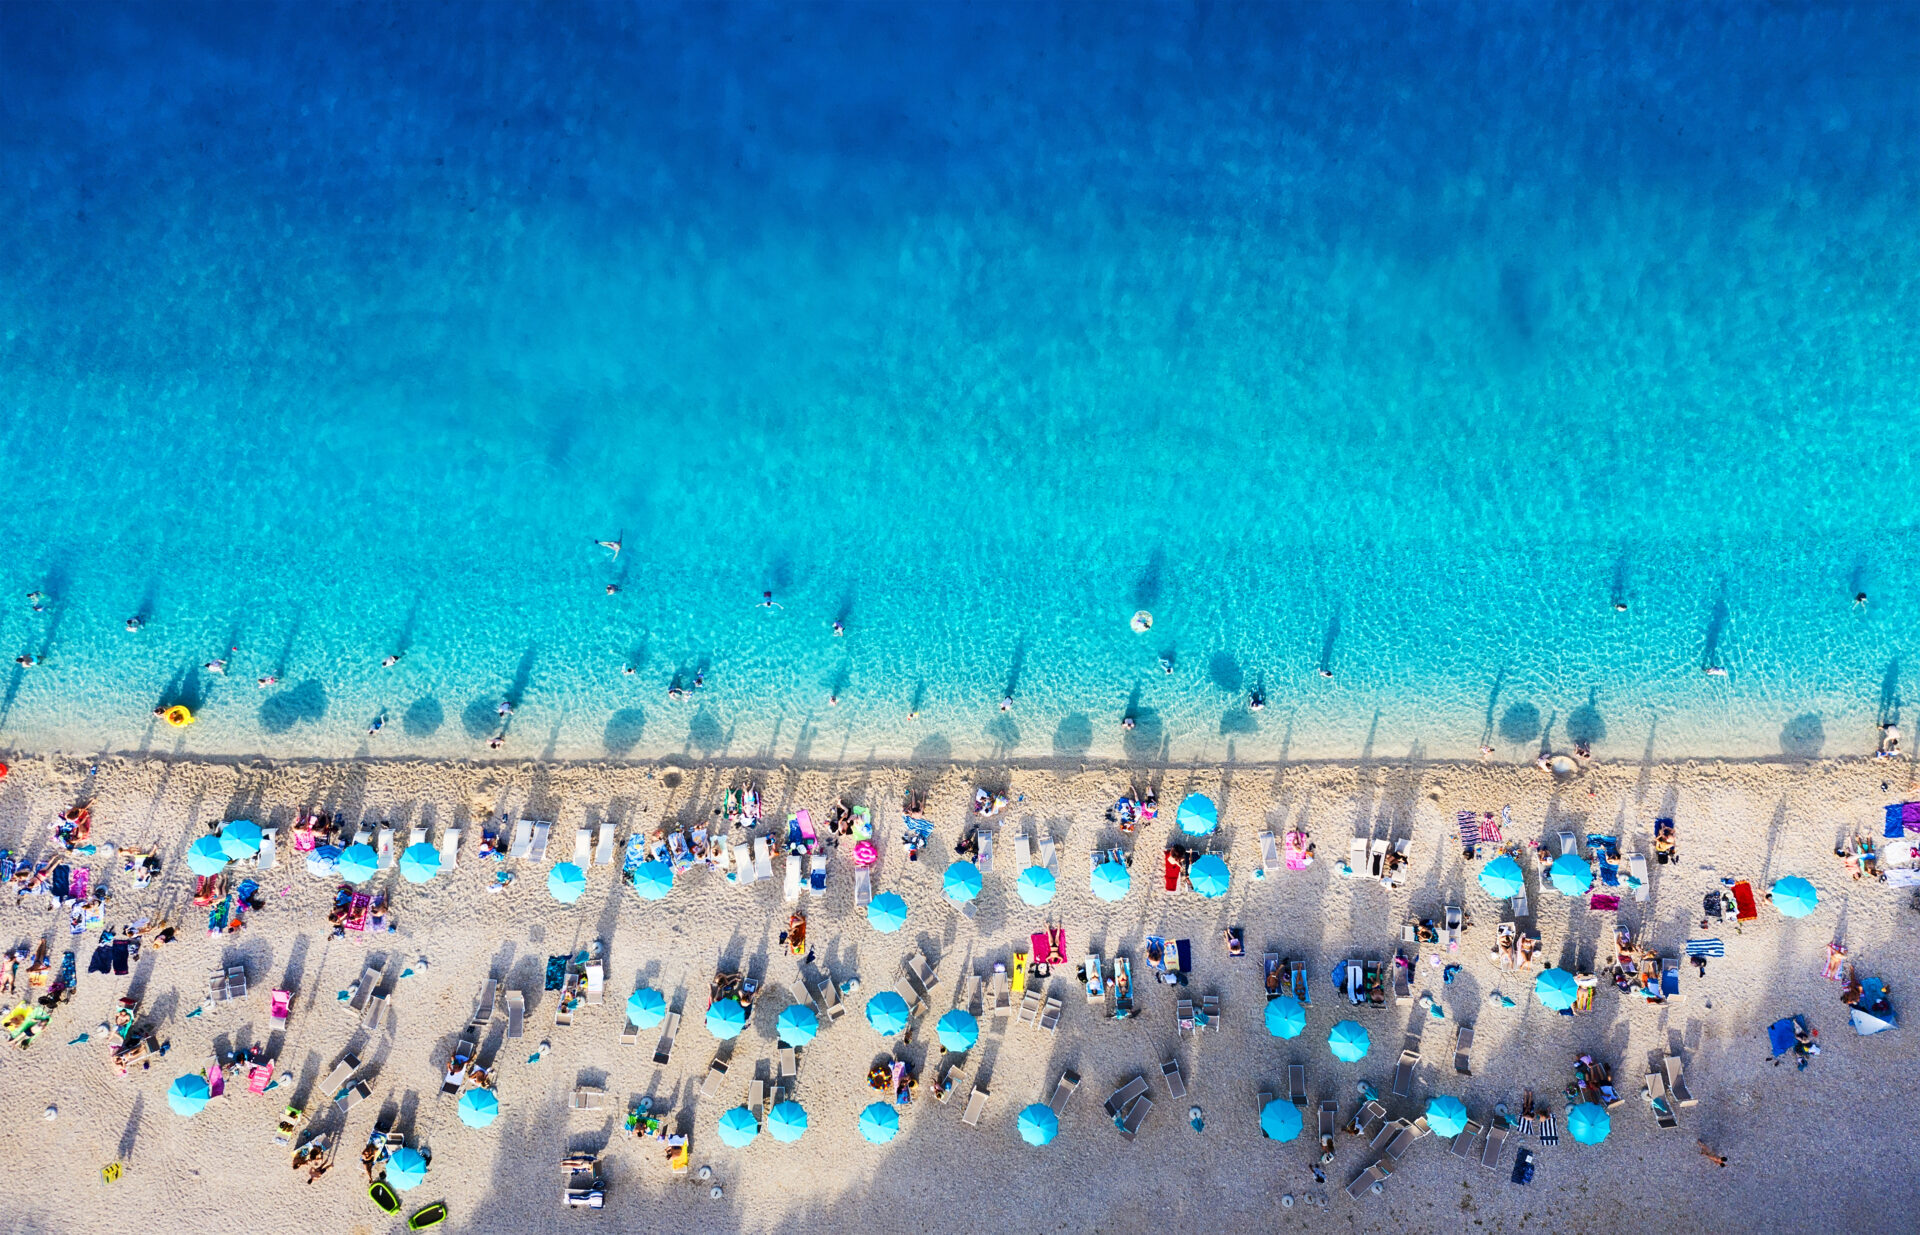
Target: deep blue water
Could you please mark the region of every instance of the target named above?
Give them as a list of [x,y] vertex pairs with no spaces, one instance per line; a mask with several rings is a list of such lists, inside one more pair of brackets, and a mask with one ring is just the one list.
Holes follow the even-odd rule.
[[[0,741],[17,746],[285,753],[484,753],[503,694],[520,702],[501,753],[1219,757],[1518,754],[1583,738],[1611,755],[1864,751],[1902,690],[1919,603],[1913,497],[1920,183],[1920,27],[1912,6],[1600,5],[85,5],[0,6],[0,482],[0,638],[46,661],[12,673],[0,703]],[[197,705],[191,730],[154,730],[159,701]],[[617,565],[591,542],[625,533]]]

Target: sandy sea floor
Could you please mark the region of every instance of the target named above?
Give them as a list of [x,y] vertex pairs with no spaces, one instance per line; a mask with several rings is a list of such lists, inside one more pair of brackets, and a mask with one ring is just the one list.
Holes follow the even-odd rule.
[[[693,1229],[706,1230],[1250,1230],[1376,1227],[1404,1230],[1751,1230],[1878,1229],[1916,1199],[1901,1174],[1920,1098],[1905,1031],[1856,1038],[1823,968],[1828,942],[1843,938],[1862,973],[1888,978],[1898,1007],[1920,954],[1908,892],[1848,879],[1832,850],[1841,834],[1879,835],[1882,804],[1916,796],[1906,762],[1611,764],[1558,783],[1529,767],[1394,763],[1173,767],[643,766],[101,761],[16,757],[0,789],[0,842],[32,858],[49,855],[56,812],[90,797],[97,841],[159,846],[166,866],[150,888],[137,891],[104,855],[92,863],[112,925],[171,911],[181,939],[142,957],[128,978],[84,972],[96,932],[74,937],[43,895],[6,899],[4,940],[76,949],[79,986],[31,1048],[0,1050],[0,1152],[16,1185],[5,1225],[14,1231],[183,1230],[236,1222],[257,1230],[396,1231],[366,1197],[357,1151],[380,1116],[432,1151],[433,1169],[402,1212],[445,1199],[451,1230]],[[475,855],[476,822],[502,811],[556,821],[547,864],[569,857],[574,828],[610,820],[620,831],[708,819],[725,788],[758,781],[769,821],[846,796],[873,806],[884,843],[876,884],[909,902],[906,929],[879,935],[855,911],[851,855],[837,854],[824,895],[803,896],[820,964],[863,986],[802,1056],[796,1093],[811,1122],[798,1143],[722,1147],[715,1119],[775,1067],[775,1017],[805,991],[779,937],[788,915],[779,879],[738,888],[707,871],[682,877],[666,901],[644,902],[617,884],[617,866],[592,867],[579,904],[559,905],[526,861],[508,892],[487,895],[497,864]],[[1380,1195],[1350,1202],[1340,1189],[1378,1155],[1343,1135],[1323,1186],[1311,1178],[1312,1128],[1287,1145],[1259,1137],[1254,1093],[1284,1088],[1288,1063],[1305,1063],[1310,1102],[1333,1098],[1344,1123],[1363,1077],[1386,1093],[1411,1008],[1347,1009],[1327,981],[1336,960],[1391,957],[1408,913],[1435,917],[1451,896],[1473,916],[1451,987],[1423,959],[1413,993],[1434,992],[1448,1016],[1428,1021],[1412,1100],[1387,1103],[1411,1117],[1436,1093],[1462,1097],[1476,1121],[1530,1087],[1561,1115],[1576,1053],[1610,1062],[1625,1098],[1601,1147],[1514,1137],[1497,1172],[1459,1161],[1437,1137],[1418,1141]],[[1542,958],[1591,970],[1609,952],[1616,918],[1658,952],[1678,955],[1689,935],[1718,934],[1728,951],[1667,1006],[1632,1005],[1603,983],[1595,1012],[1568,1020],[1538,1006],[1528,976],[1499,970],[1487,954],[1501,910],[1475,885],[1452,834],[1454,812],[1510,807],[1517,841],[1594,830],[1648,851],[1654,817],[1678,821],[1680,861],[1652,867],[1651,899],[1608,914],[1534,886]],[[1134,957],[1139,1016],[1115,1021],[1087,1002],[1070,965],[1056,966],[1049,989],[1065,1003],[1057,1033],[989,1019],[963,1067],[992,1094],[977,1130],[921,1089],[891,1145],[871,1146],[856,1131],[868,1067],[888,1048],[860,1011],[918,949],[937,961],[936,1004],[916,1021],[903,1057],[930,1070],[940,1054],[931,1026],[966,974],[989,969],[1045,923],[1062,925],[1075,964],[1093,946]],[[361,820],[468,829],[457,870],[421,888],[392,878],[394,934],[332,940],[324,920],[334,883],[309,877],[284,840],[260,910],[240,934],[209,939],[193,907],[185,847],[219,821],[243,817],[284,827],[304,808]],[[346,1048],[360,1056],[374,1096],[344,1119],[329,1106],[315,1122],[344,1132],[337,1167],[310,1187],[271,1138],[286,1089],[250,1096],[242,1082],[190,1121],[168,1111],[167,1084],[211,1055],[264,1040],[292,1079],[291,1101],[319,1110],[318,1079]],[[528,993],[528,1036],[508,1044],[496,1020],[481,1051],[497,1055],[502,1117],[486,1130],[465,1128],[438,1093],[439,1062],[471,1016],[476,985],[490,975]],[[1233,886],[1219,901],[1160,889],[1160,855],[1178,799],[1189,791],[1216,797]],[[1010,789],[997,862],[970,922],[943,901],[939,878],[981,782]],[[1823,899],[1812,916],[1698,930],[1702,896],[1727,875],[1765,886],[1789,873],[1812,879]],[[701,1024],[707,982],[719,964],[740,966],[764,984],[718,1101],[695,1094],[716,1045]],[[1193,940],[1189,994],[1221,996],[1223,1027],[1195,1041],[1178,1037],[1172,990],[1148,982],[1144,935]],[[597,939],[608,955],[607,1001],[560,1028],[541,978],[546,959]],[[1261,952],[1308,958],[1314,996],[1304,1035],[1282,1042],[1262,1027]],[[619,1110],[644,1094],[691,1127],[693,1156],[725,1189],[667,1172],[659,1146],[624,1134]],[[97,1028],[130,989],[171,1050],[149,1070],[115,1077]],[[636,982],[660,986],[689,1013],[667,1067],[652,1063],[655,1029],[622,1046],[623,1004]],[[1017,901],[1008,829],[1025,828],[1060,842],[1060,892],[1043,911]],[[1661,1132],[1637,1091],[1650,1054],[1678,1045],[1697,1103]],[[414,973],[393,984],[390,1024],[368,1035],[339,998],[373,952]],[[1338,866],[1353,834],[1412,838],[1404,885],[1341,877]],[[557,1162],[567,1152],[602,1152],[610,1185],[605,1213],[563,1210]],[[1021,1106],[1046,1099],[1064,1068],[1084,1078],[1050,1147],[1025,1146],[1014,1127]],[[1805,1012],[1825,1049],[1804,1072],[1766,1062],[1766,1023]],[[1321,856],[1308,870],[1257,879],[1260,831],[1306,827]],[[1152,1077],[1155,1106],[1130,1145],[1099,1111],[1109,1092],[1138,1073]],[[1116,845],[1136,850],[1132,893],[1110,906],[1089,893],[1089,850]],[[1130,782],[1159,788],[1161,822],[1123,838],[1102,812]],[[909,784],[927,789],[935,839],[921,862],[904,859],[898,805]],[[197,1015],[211,967],[245,964],[251,996]],[[1371,1031],[1373,1050],[1358,1066],[1329,1057],[1327,1030],[1350,1015]],[[1159,1062],[1177,1053],[1206,1127],[1196,1134],[1158,1076]],[[1472,1077],[1453,1073],[1454,1026],[1476,1028]],[[614,1110],[569,1112],[576,1084],[605,1086]],[[1531,1187],[1508,1181],[1516,1142],[1538,1154]],[[267,991],[296,992],[289,1026],[271,1027]],[[1219,940],[1227,925],[1244,927],[1248,957],[1228,958]],[[1695,1151],[1701,1138],[1731,1160],[1718,1170]]]

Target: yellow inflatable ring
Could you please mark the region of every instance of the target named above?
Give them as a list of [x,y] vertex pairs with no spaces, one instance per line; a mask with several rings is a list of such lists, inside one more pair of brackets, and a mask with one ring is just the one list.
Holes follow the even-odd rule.
[[169,725],[175,727],[184,727],[193,723],[194,718],[190,710],[182,705],[174,705],[166,710],[164,717]]

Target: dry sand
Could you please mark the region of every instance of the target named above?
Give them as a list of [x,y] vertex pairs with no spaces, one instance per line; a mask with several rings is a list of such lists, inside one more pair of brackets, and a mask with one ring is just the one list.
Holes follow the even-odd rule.
[[[130,980],[86,973],[36,1045],[0,1053],[0,1146],[12,1185],[4,1226],[13,1231],[400,1230],[366,1199],[356,1151],[383,1109],[435,1162],[406,1204],[446,1199],[452,1230],[660,1229],[1025,1231],[1388,1228],[1397,1230],[1892,1229],[1915,1202],[1905,1171],[1920,1084],[1903,1031],[1858,1039],[1821,970],[1828,941],[1843,936],[1862,972],[1890,979],[1898,1006],[1920,954],[1906,892],[1846,878],[1832,851],[1838,833],[1878,834],[1882,803],[1913,795],[1905,762],[1604,764],[1563,785],[1525,768],[1382,762],[1185,768],[632,767],[438,764],[101,762],[17,758],[0,789],[0,843],[40,857],[57,811],[91,795],[98,841],[161,845],[168,864],[153,888],[137,893],[105,858],[112,924],[179,906],[182,940],[143,958]],[[887,841],[877,882],[912,906],[904,932],[877,935],[854,910],[852,861],[842,852],[823,900],[808,897],[814,945],[836,979],[862,978],[849,1014],[806,1051],[797,1091],[812,1123],[800,1142],[724,1149],[714,1123],[773,1062],[775,1017],[800,991],[795,964],[776,941],[788,915],[778,879],[739,889],[706,872],[683,878],[665,902],[644,903],[598,866],[577,906],[555,904],[534,870],[503,896],[483,893],[497,866],[474,855],[475,820],[501,810],[557,820],[550,861],[567,857],[573,827],[607,818],[627,830],[702,818],[750,774],[762,785],[769,820],[846,795],[873,805]],[[1681,862],[1653,868],[1652,899],[1618,914],[1660,951],[1678,953],[1718,876],[1812,878],[1824,903],[1800,922],[1772,913],[1727,940],[1728,955],[1668,1007],[1633,1006],[1603,985],[1596,1013],[1569,1020],[1538,1007],[1528,977],[1498,970],[1486,954],[1499,913],[1464,869],[1450,831],[1455,810],[1514,808],[1513,839],[1595,829],[1644,847],[1656,815],[1679,820]],[[1353,1112],[1360,1077],[1387,1089],[1406,1010],[1347,1010],[1326,979],[1341,957],[1390,957],[1407,913],[1435,914],[1452,895],[1476,917],[1454,987],[1420,975],[1449,1013],[1427,1031],[1416,1101],[1451,1092],[1480,1119],[1530,1086],[1561,1113],[1573,1055],[1590,1051],[1613,1065],[1627,1098],[1603,1147],[1540,1147],[1534,1185],[1458,1161],[1436,1137],[1419,1142],[1381,1194],[1351,1203],[1339,1189],[1376,1156],[1343,1135],[1325,1186],[1313,1183],[1311,1134],[1284,1146],[1258,1137],[1253,1095],[1305,1062],[1310,1094]],[[1090,944],[1133,954],[1142,1016],[1119,1022],[1094,1013],[1065,965],[1052,980],[1066,1007],[1057,1035],[991,1021],[966,1066],[987,1076],[992,1096],[979,1129],[962,1127],[960,1105],[916,1100],[890,1146],[869,1146],[855,1130],[869,1066],[886,1048],[859,1010],[914,948],[934,954],[945,999],[964,974],[1006,955],[1045,919],[1063,924],[1076,962]],[[225,818],[285,824],[302,807],[363,819],[469,828],[458,871],[424,888],[394,882],[395,935],[331,940],[323,919],[333,884],[310,878],[284,842],[263,912],[225,941],[207,938],[186,901],[185,845]],[[191,1121],[168,1111],[166,1086],[210,1055],[270,1035],[266,991],[284,983],[298,991],[290,1028],[271,1036],[299,1103],[345,1047],[375,1065],[374,1099],[352,1112],[334,1172],[310,1187],[270,1136],[286,1091],[251,1097],[240,1084]],[[938,885],[978,779],[1012,787],[1005,824],[1048,830],[1062,842],[1060,893],[1044,915],[1017,902],[1006,848],[970,923],[943,902]],[[491,973],[530,993],[529,1037],[499,1050],[502,1118],[487,1130],[466,1129],[437,1094],[438,1062],[472,1013],[476,984]],[[1216,795],[1234,883],[1222,901],[1160,890],[1159,857],[1177,799],[1190,790]],[[569,1088],[604,1083],[620,1107],[643,1094],[691,1121],[695,1164],[709,1164],[726,1195],[667,1171],[658,1147],[623,1134],[618,1114],[569,1114]],[[721,1102],[694,1096],[715,1044],[700,1024],[707,981],[719,961],[742,965],[765,982]],[[1133,774],[1159,787],[1163,821],[1129,840],[1139,857],[1129,898],[1108,907],[1088,892],[1088,850],[1124,842],[1102,813]],[[1194,940],[1192,992],[1222,995],[1225,1028],[1195,1043],[1177,1041],[1171,990],[1146,982],[1144,933]],[[148,1071],[113,1077],[99,1040],[76,1046],[129,987],[142,994],[172,1052]],[[559,1029],[540,979],[545,957],[600,938],[610,960],[607,1003]],[[1311,958],[1314,998],[1305,1035],[1283,1043],[1261,1027],[1260,955],[1267,948]],[[1613,919],[1548,891],[1534,891],[1545,958],[1591,967],[1610,941]],[[623,1001],[638,979],[685,999],[690,1018],[667,1068],[650,1062],[656,1030],[622,1048]],[[372,950],[416,969],[393,993],[391,1026],[369,1038],[338,999]],[[1649,1054],[1680,1043],[1696,1097],[1676,1132],[1657,1131],[1637,1088]],[[1354,832],[1413,837],[1405,887],[1340,877],[1337,866]],[[611,1180],[607,1212],[568,1212],[559,1205],[559,1157],[603,1148]],[[1019,1108],[1046,1097],[1064,1067],[1085,1078],[1050,1148],[1028,1148],[1014,1130]],[[1826,1048],[1804,1073],[1765,1062],[1765,1023],[1805,1011]],[[1259,831],[1307,827],[1322,856],[1308,871],[1255,880]],[[92,950],[37,896],[4,907],[7,940]],[[1153,1076],[1155,1104],[1136,1143],[1125,1144],[1098,1109],[1111,1089],[1140,1072]],[[912,780],[930,788],[935,835],[927,860],[909,864],[897,842],[900,793]],[[188,1019],[218,961],[245,961],[254,995]],[[1158,1080],[1158,1062],[1177,1050],[1207,1126],[1196,1134]],[[1349,1014],[1370,1028],[1375,1047],[1359,1066],[1330,1059],[1326,1031]],[[1455,1077],[1450,1063],[1456,1017],[1477,1027],[1473,1077]],[[1245,927],[1249,957],[1229,960],[1218,940],[1229,923]],[[932,1062],[932,1019],[917,1021],[908,1059]],[[1732,1159],[1718,1170],[1695,1152],[1700,1137]],[[1279,1198],[1327,1192],[1329,1212]],[[1496,987],[1520,1001],[1509,1011],[1487,1001]],[[534,1065],[525,1056],[545,1036],[554,1049]],[[125,1177],[106,1185],[100,1168],[118,1159]]]

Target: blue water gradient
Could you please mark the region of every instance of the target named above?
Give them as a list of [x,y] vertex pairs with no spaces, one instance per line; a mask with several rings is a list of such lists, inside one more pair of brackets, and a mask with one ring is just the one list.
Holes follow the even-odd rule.
[[[0,6],[0,587],[0,640],[45,662],[13,671],[0,698],[0,742],[19,747],[341,754],[1117,757],[1453,756],[1590,742],[1601,755],[1837,753],[1871,748],[1872,723],[1898,704],[1919,607],[1913,492],[1920,290],[1920,26],[1903,5],[131,5]],[[190,730],[155,728],[153,706],[185,700],[200,713]],[[499,750],[488,749],[503,696],[519,703]],[[592,541],[625,534],[617,564]]]

